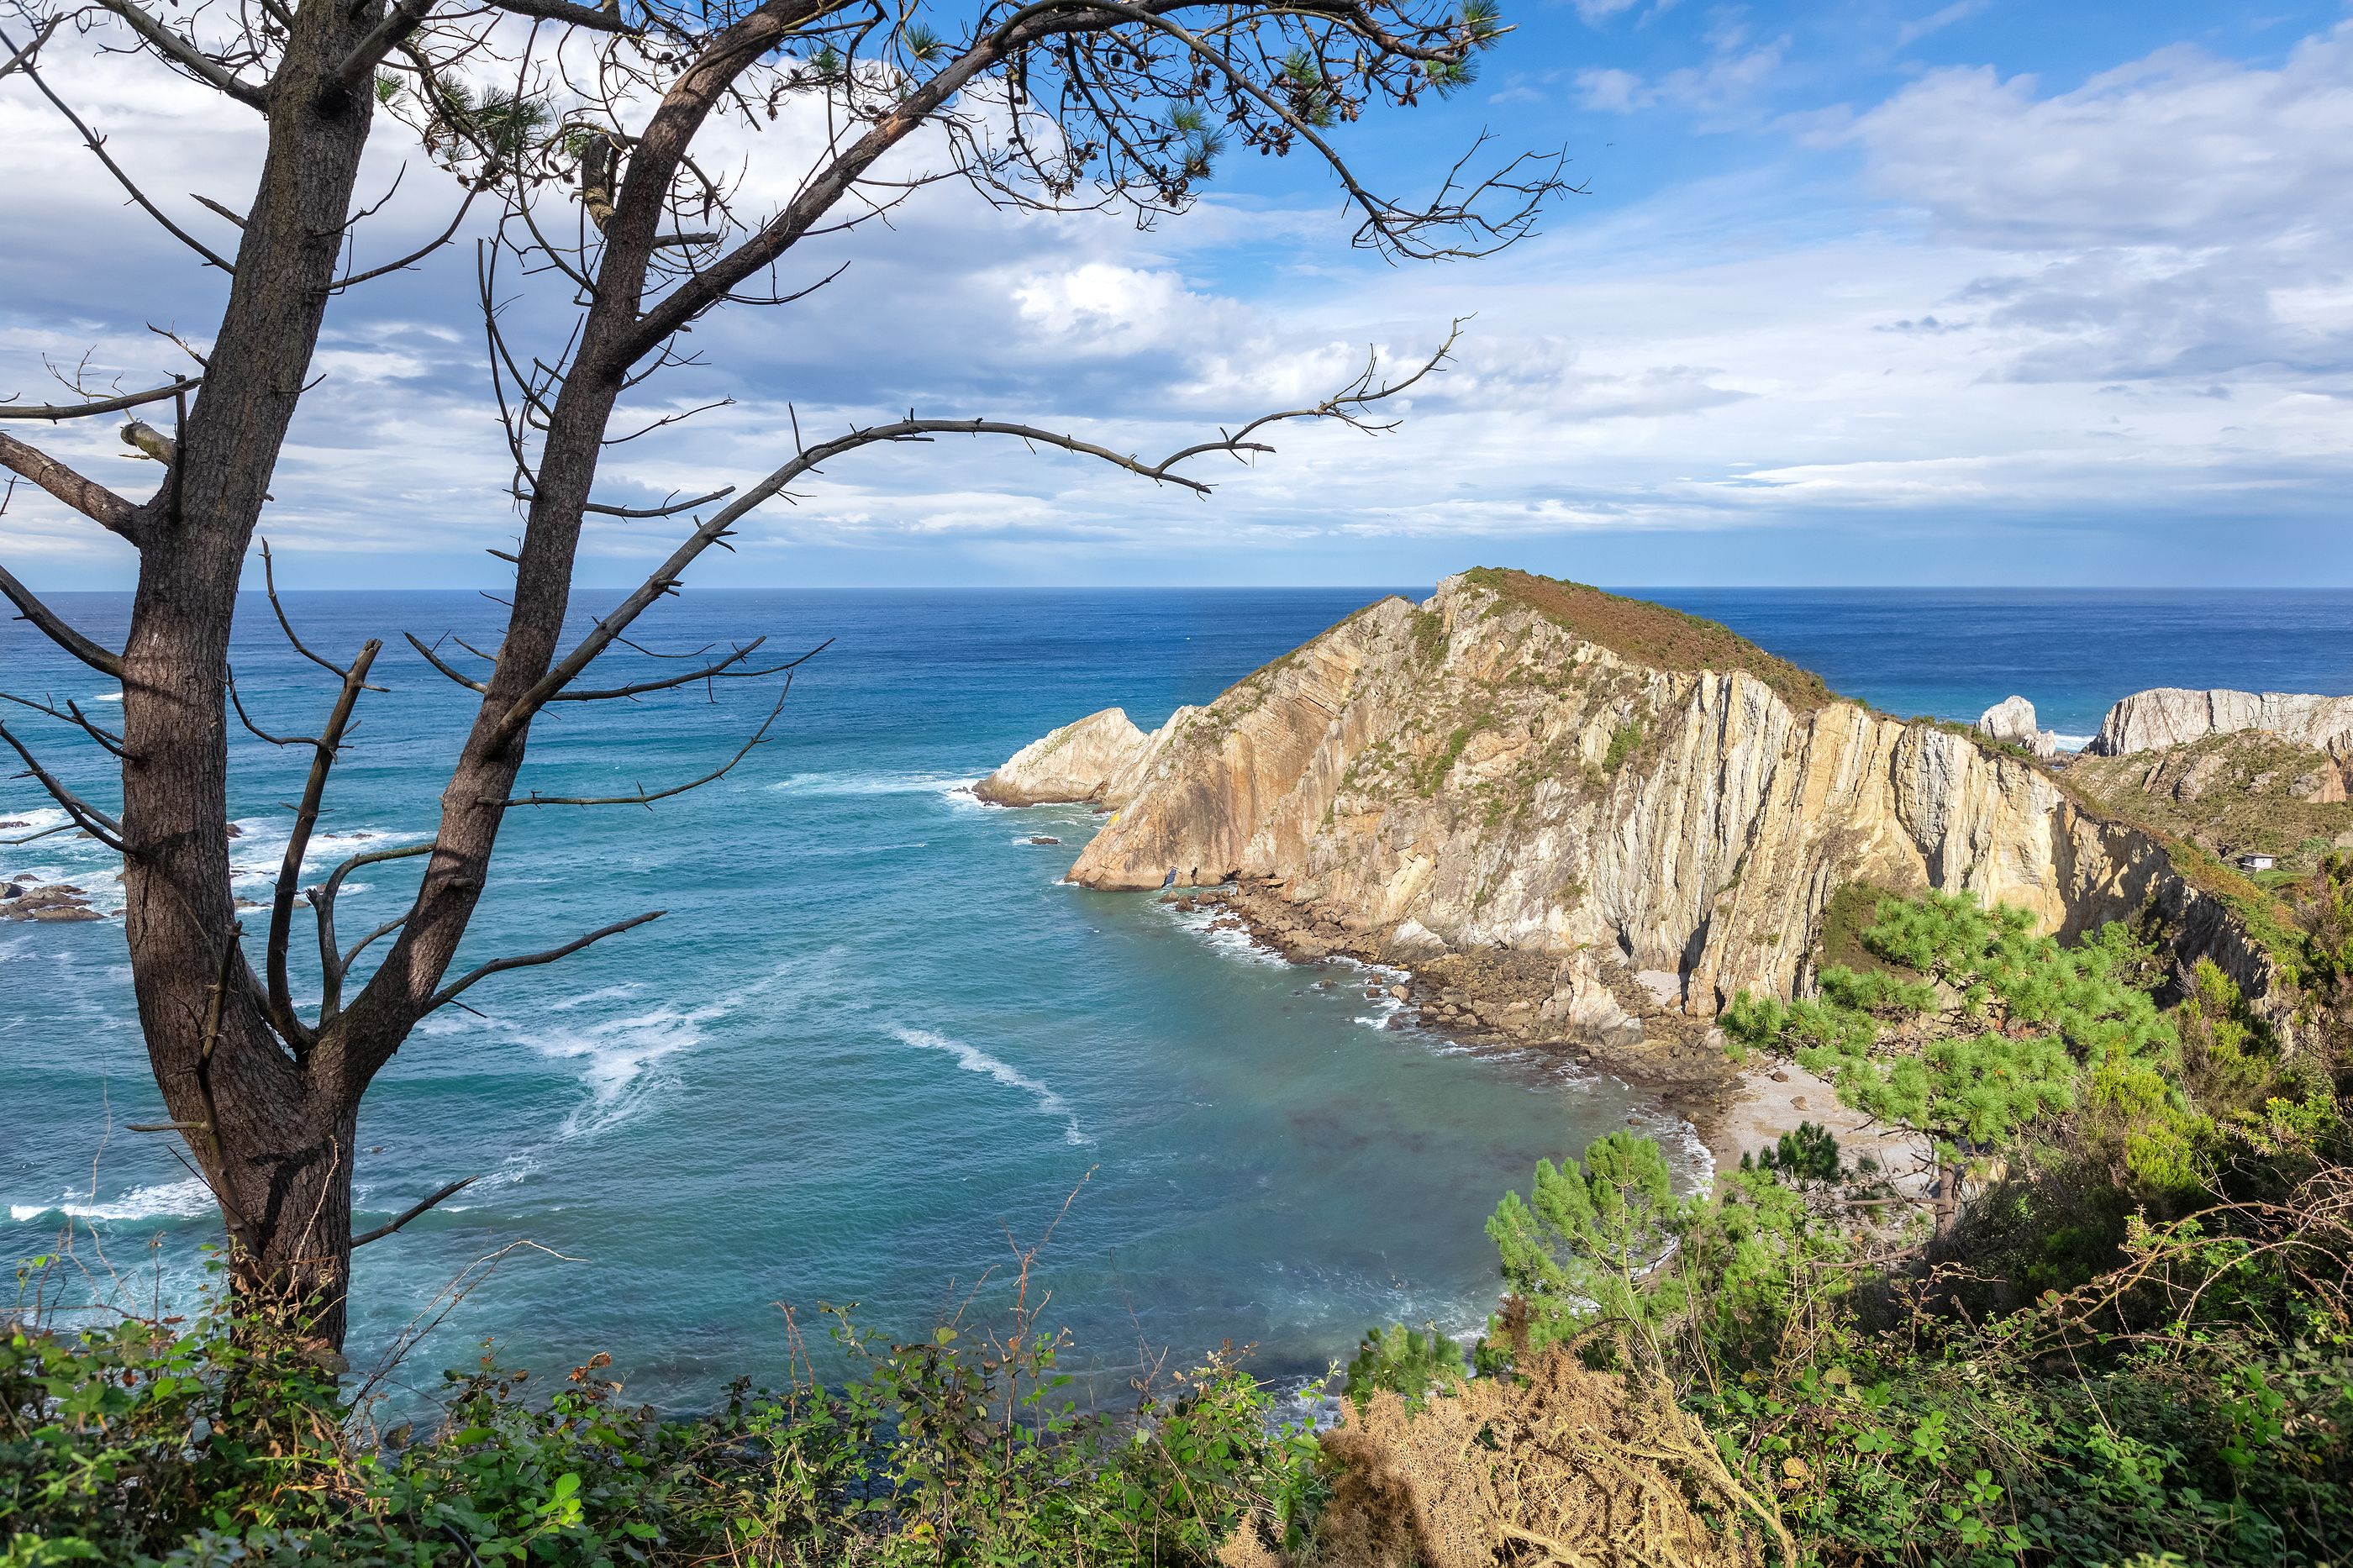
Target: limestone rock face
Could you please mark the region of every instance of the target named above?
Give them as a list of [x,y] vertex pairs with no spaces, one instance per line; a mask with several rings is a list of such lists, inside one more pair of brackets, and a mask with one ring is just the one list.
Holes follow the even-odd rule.
[[[1370,952],[1515,949],[1564,961],[1549,1011],[1561,1021],[1601,1033],[1622,1027],[1624,1009],[1594,979],[1593,962],[1671,976],[1687,1016],[1710,1016],[1743,987],[1789,994],[1810,986],[1810,956],[1826,902],[1842,883],[1959,889],[2031,908],[2045,930],[2071,935],[2140,910],[2150,899],[2179,910],[2209,898],[2184,884],[2153,837],[2089,815],[2037,768],[1945,727],[1895,721],[1788,678],[1803,674],[1676,612],[1611,599],[1612,615],[1664,617],[1655,628],[1612,626],[1609,647],[1554,605],[1514,587],[1514,574],[1451,577],[1419,607],[1396,596],[1369,606],[1165,727],[1115,791],[1127,801],[1079,857],[1070,879],[1103,889],[1213,884],[1233,877],[1335,921]],[[2269,988],[2262,957],[2211,921],[2216,958],[2256,995]],[[1661,668],[1613,648],[1708,649],[1682,668]]]
[[2036,712],[2031,700],[2015,694],[1984,711],[1977,722],[1978,730],[1995,741],[2022,744],[2039,758],[2050,758],[2057,752],[2057,742],[2054,732],[2038,727]]
[[1053,803],[1098,803],[1112,799],[1113,782],[1143,760],[1153,739],[1133,723],[1120,707],[1101,710],[1057,730],[1022,748],[1003,765],[973,785],[976,797],[1001,805],[1022,805]]
[[2112,756],[2193,743],[2211,735],[2247,730],[2263,731],[2305,746],[2343,753],[2353,751],[2353,698],[2308,694],[2162,688],[2145,690],[2122,699],[2111,708],[2088,751]]

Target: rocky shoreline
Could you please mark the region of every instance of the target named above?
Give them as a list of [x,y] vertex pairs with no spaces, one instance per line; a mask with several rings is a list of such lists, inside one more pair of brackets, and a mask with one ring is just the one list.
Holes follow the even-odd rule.
[[1848,1146],[1894,1171],[1920,1151],[1840,1105],[1831,1086],[1792,1067],[1746,1067],[1733,1060],[1710,1022],[1688,1016],[1620,966],[1606,962],[1597,967],[1615,998],[1640,1027],[1604,1032],[1564,1029],[1552,1005],[1559,965],[1557,955],[1499,947],[1484,952],[1445,952],[1402,963],[1394,952],[1376,949],[1331,917],[1289,901],[1274,888],[1237,883],[1165,893],[1159,901],[1185,912],[1214,911],[1213,925],[1241,930],[1259,944],[1296,964],[1345,957],[1405,976],[1377,988],[1400,1004],[1398,1015],[1474,1051],[1533,1051],[1557,1056],[1654,1096],[1663,1109],[1687,1121],[1721,1170],[1807,1121],[1830,1128]]

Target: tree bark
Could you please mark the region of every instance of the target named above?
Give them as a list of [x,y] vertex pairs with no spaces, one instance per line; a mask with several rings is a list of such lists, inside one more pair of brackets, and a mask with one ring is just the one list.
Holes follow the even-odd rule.
[[266,1024],[237,940],[227,832],[227,669],[240,572],[319,334],[374,106],[336,80],[336,68],[370,26],[341,5],[302,5],[269,95],[268,148],[205,384],[180,437],[174,468],[141,519],[142,557],[123,665],[125,916],[137,1004],[156,1078],[174,1119],[205,1124],[186,1136],[236,1237],[233,1285],[242,1299],[311,1303],[321,1338],[340,1346],[348,1259],[351,1142],[358,1094],[311,1079]]

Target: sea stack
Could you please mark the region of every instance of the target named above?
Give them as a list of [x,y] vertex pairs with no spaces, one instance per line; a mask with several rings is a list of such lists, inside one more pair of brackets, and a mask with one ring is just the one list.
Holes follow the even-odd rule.
[[2036,711],[2031,702],[2022,696],[2013,695],[1982,712],[1976,724],[1978,731],[1995,741],[2021,745],[2039,758],[2049,759],[2057,753],[2057,739],[2053,731],[2039,728]]

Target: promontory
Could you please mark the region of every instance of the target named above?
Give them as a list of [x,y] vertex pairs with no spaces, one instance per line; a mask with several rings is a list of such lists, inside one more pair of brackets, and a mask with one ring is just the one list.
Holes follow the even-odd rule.
[[2257,998],[2277,988],[2273,962],[2214,887],[2158,835],[2087,806],[2033,755],[1957,723],[1894,718],[1838,696],[1820,679],[1714,624],[1663,606],[1519,572],[1480,568],[1446,578],[1425,603],[1386,597],[1147,734],[1113,710],[1058,731],[992,775],[996,799],[1094,801],[1113,813],[1068,872],[1071,882],[1094,889],[1209,889],[1295,957],[1340,952],[1409,967],[1423,989],[1423,1016],[1451,1027],[1579,1046],[1636,1079],[1694,1082],[1724,1072],[1705,1026],[1741,989],[1802,994],[1839,939],[1843,890],[1937,888],[2029,908],[2043,930],[2070,937],[2118,918],[2151,921],[2182,961],[2211,956]]

